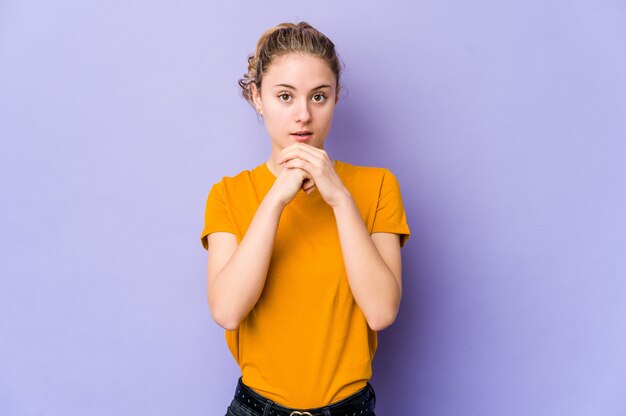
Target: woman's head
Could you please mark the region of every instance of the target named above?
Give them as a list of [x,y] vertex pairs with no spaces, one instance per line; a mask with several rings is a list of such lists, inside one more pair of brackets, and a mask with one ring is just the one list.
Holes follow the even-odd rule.
[[276,154],[286,147],[298,141],[323,149],[324,142],[331,128],[334,111],[338,96],[340,73],[340,65],[333,43],[324,35],[306,23],[302,22],[298,24],[283,23],[265,32],[259,41],[255,53],[248,58],[249,72],[239,81],[244,96],[262,116],[272,142],[272,153]]
[[244,98],[254,106],[253,95],[253,88],[260,90],[262,87],[264,75],[279,56],[292,53],[308,55],[323,59],[336,77],[335,88],[338,93],[340,86],[341,65],[332,41],[323,34],[304,21],[296,24],[290,23],[282,23],[266,31],[261,37],[257,43],[255,52],[248,57],[248,71],[239,82]]

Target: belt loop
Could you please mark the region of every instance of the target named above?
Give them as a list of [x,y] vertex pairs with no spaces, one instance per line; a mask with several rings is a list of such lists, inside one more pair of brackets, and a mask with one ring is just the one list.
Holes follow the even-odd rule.
[[274,402],[268,399],[266,405],[264,409],[263,416],[265,416],[269,415],[269,412],[270,408],[274,403]]

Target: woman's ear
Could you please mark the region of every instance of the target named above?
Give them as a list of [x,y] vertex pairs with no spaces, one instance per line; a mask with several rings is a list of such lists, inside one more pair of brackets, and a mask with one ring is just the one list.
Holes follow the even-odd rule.
[[256,83],[251,83],[250,86],[252,97],[256,111],[261,115],[263,115],[262,106],[261,93],[259,89],[257,87]]

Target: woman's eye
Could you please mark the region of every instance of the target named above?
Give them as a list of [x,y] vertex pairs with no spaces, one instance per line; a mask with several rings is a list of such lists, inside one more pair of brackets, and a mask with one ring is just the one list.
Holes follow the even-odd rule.
[[313,96],[313,100],[316,102],[322,102],[327,98],[322,94],[316,94]]
[[283,94],[279,94],[279,96],[278,96],[281,101],[285,101],[285,102],[289,100],[290,99],[290,95],[286,93],[281,93]]

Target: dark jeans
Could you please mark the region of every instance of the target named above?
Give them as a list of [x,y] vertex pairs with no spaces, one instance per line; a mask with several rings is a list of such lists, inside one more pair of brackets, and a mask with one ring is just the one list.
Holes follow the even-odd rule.
[[350,416],[354,415],[363,416],[375,416],[374,410],[376,401],[376,397],[374,389],[369,383],[361,390],[331,405],[313,409],[295,409],[284,407],[275,403],[254,391],[243,383],[240,376],[235,392],[235,396],[227,410],[226,416],[289,416],[293,411],[295,415],[301,415],[307,412],[313,416]]

